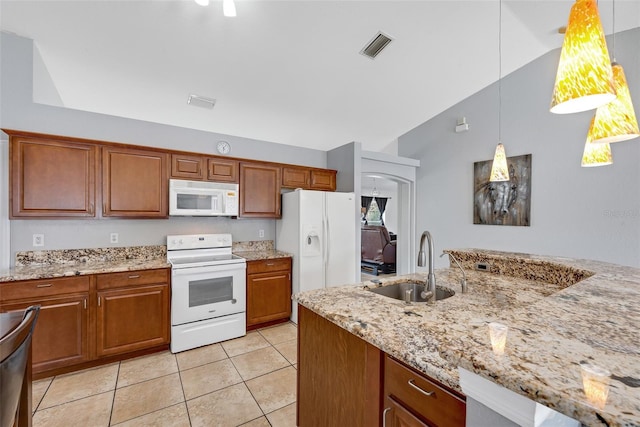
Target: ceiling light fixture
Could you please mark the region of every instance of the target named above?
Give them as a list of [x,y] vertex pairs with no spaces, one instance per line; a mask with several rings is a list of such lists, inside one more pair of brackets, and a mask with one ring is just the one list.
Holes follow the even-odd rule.
[[223,0],[223,13],[225,17],[236,17],[236,9],[235,5],[234,0]]
[[589,130],[589,137],[593,143],[610,143],[619,142],[635,138],[640,136],[640,132],[624,71],[621,65],[616,62],[615,53],[616,53],[615,44],[615,0],[613,2],[613,60],[612,64],[614,84],[617,96],[614,100],[596,110],[595,119]]
[[609,143],[594,143],[591,139],[591,129],[594,126],[595,116],[591,121],[590,129],[586,141],[581,164],[582,167],[592,167],[609,165],[613,163],[611,148]]
[[499,141],[495,151],[489,182],[504,181],[509,181],[510,179],[507,163],[506,153],[503,145],[501,141],[501,103],[502,99],[501,92],[501,43],[502,21],[502,1],[500,0],[499,13],[499,45],[498,43],[499,51],[499,72],[498,87],[499,109],[498,125]]
[[373,184],[372,197],[374,197],[379,196],[379,192],[376,187],[375,177],[373,180]]
[[604,34],[598,11],[596,0],[577,0],[571,9],[562,48],[554,86],[550,111],[557,114],[574,113],[593,109],[610,102],[616,97],[613,81],[613,75]]
[[194,0],[197,4],[204,7],[209,5],[209,0]]

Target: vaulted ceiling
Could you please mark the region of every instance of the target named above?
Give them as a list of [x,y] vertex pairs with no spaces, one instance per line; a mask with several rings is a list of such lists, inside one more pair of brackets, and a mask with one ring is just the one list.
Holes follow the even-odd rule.
[[[572,0],[536,1],[512,0],[496,1],[300,1],[236,0],[237,17],[223,17],[221,0],[202,8],[193,1],[54,1],[0,1],[0,28],[32,39],[57,95],[33,93],[35,100],[71,108],[292,145],[327,150],[352,141],[362,142],[364,150],[379,151],[399,136],[498,79],[500,62],[503,76],[562,44],[558,27],[566,25]],[[615,30],[619,31],[640,26],[640,0],[617,0]],[[380,30],[394,39],[374,61],[358,53]],[[598,3],[605,31],[611,34],[613,2],[603,0]],[[189,93],[217,99],[213,110],[187,104]],[[502,34],[501,61],[499,53],[499,30]]]

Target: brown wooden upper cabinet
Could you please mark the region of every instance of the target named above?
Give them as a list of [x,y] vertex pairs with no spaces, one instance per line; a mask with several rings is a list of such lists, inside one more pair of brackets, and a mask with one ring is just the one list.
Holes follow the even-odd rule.
[[337,171],[333,170],[324,170],[312,169],[310,172],[310,189],[317,190],[332,191],[336,191],[336,177]]
[[238,182],[238,161],[234,160],[193,155],[183,154],[171,154],[171,178],[194,180],[204,180],[220,182]]
[[205,169],[204,171],[205,159],[201,156],[197,156],[181,154],[171,154],[171,178],[195,180],[203,180],[205,177]]
[[299,188],[315,190],[335,191],[336,187],[336,170],[330,170],[318,169],[290,166],[283,166],[282,177],[282,186],[286,188]]
[[280,193],[281,183],[281,172],[282,168],[278,165],[266,164],[255,162],[240,162],[240,217],[269,218],[281,218],[281,203]]
[[167,167],[168,157],[166,153],[121,147],[104,146],[102,150],[103,194],[103,217],[143,217],[148,218],[168,217],[168,186]]
[[10,210],[10,218],[31,217],[95,217],[96,183],[98,156],[98,148],[94,145],[52,138],[46,139],[27,136],[10,134],[11,183]]

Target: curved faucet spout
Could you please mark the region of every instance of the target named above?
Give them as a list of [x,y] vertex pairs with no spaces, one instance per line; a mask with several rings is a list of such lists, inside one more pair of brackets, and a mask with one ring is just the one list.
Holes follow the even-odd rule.
[[461,271],[463,276],[460,282],[462,289],[462,293],[466,293],[467,291],[466,273],[456,258],[452,253],[448,253],[444,252],[439,256],[442,257],[445,255],[449,255],[450,259],[454,259],[453,260]]
[[436,302],[436,281],[434,271],[434,247],[432,237],[429,231],[423,231],[420,242],[420,247],[417,265],[420,266],[425,266],[427,262],[427,258],[425,252],[425,239],[428,244],[428,269],[427,286],[426,291],[421,296],[425,299],[428,292],[432,292],[432,297],[429,298],[429,302]]

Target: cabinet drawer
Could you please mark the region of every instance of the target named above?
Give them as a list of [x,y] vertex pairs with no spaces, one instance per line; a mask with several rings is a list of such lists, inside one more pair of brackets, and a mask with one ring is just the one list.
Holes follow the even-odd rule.
[[38,298],[65,294],[69,294],[89,291],[89,276],[83,276],[81,277],[57,278],[46,280],[23,281],[13,282],[8,282],[0,284],[0,301]]
[[155,270],[146,270],[130,271],[119,273],[112,273],[100,275],[97,276],[97,288],[102,289],[115,288],[127,286],[164,283],[167,283],[169,279],[169,269],[157,269]]
[[276,271],[289,270],[291,267],[291,258],[279,258],[275,259],[271,259],[255,261],[247,261],[247,274],[252,274],[268,272]]
[[424,376],[415,372],[387,356],[385,360],[384,373],[384,379],[385,396],[390,396],[403,404],[412,412],[430,424],[452,426],[464,426],[466,417],[466,405],[465,401]]

